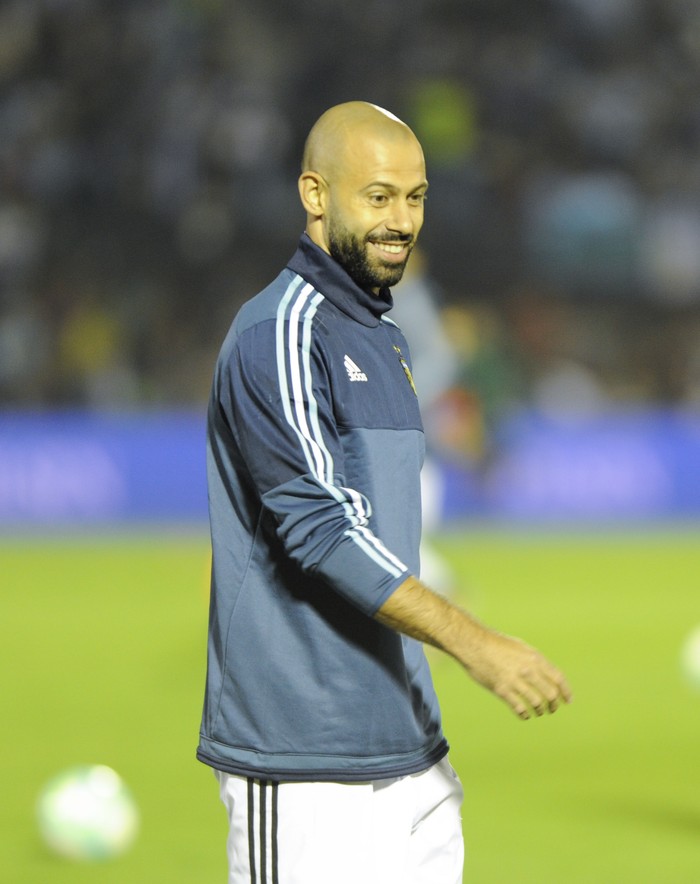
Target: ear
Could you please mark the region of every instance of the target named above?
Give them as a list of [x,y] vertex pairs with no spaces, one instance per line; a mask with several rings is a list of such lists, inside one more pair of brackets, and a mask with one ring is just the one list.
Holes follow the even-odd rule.
[[326,202],[327,186],[325,181],[322,176],[315,172],[311,171],[307,171],[302,173],[298,181],[298,185],[301,201],[307,213],[310,215],[318,218],[324,215],[326,210]]

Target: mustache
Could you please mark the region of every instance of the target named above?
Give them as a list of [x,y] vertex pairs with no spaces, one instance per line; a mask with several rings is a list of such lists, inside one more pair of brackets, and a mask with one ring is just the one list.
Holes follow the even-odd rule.
[[391,233],[393,234],[379,235],[371,235],[367,237],[367,241],[375,243],[378,242],[386,243],[411,244],[414,240],[413,234],[405,234]]

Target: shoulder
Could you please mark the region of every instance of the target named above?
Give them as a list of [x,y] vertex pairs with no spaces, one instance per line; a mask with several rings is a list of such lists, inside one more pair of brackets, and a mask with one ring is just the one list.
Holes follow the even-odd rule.
[[320,313],[337,312],[332,303],[310,282],[290,268],[285,268],[273,282],[243,305],[234,320],[234,327],[239,335],[253,326],[268,322],[297,324],[311,321]]
[[281,346],[286,350],[292,348],[324,346],[325,333],[318,336],[318,329],[327,330],[328,311],[335,312],[332,304],[305,279],[291,268],[286,268],[271,283],[243,304],[236,315],[223,343],[219,356],[219,362],[228,362],[235,353],[254,357]]
[[234,327],[239,334],[251,327],[267,321],[276,319],[280,309],[280,304],[303,282],[297,273],[286,267],[276,278],[263,289],[243,304],[234,320]]

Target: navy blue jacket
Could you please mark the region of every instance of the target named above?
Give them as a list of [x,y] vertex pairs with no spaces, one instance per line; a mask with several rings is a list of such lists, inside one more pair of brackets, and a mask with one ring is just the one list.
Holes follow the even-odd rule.
[[233,773],[282,780],[364,780],[403,775],[425,769],[446,754],[438,704],[422,645],[379,624],[372,616],[396,588],[419,569],[420,515],[419,475],[424,452],[424,437],[403,334],[386,315],[393,303],[388,289],[375,296],[360,289],[334,260],[304,235],[295,255],[275,281],[241,308],[226,338],[216,366],[208,417],[208,473],[213,562],[206,694],[198,757],[213,767]]

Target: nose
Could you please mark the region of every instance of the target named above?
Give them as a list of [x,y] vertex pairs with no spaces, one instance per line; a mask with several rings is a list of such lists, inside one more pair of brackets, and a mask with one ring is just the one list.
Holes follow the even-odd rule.
[[416,231],[416,219],[414,216],[416,210],[403,201],[397,201],[393,206],[393,211],[390,218],[385,222],[388,229],[399,233],[403,235],[413,235]]

